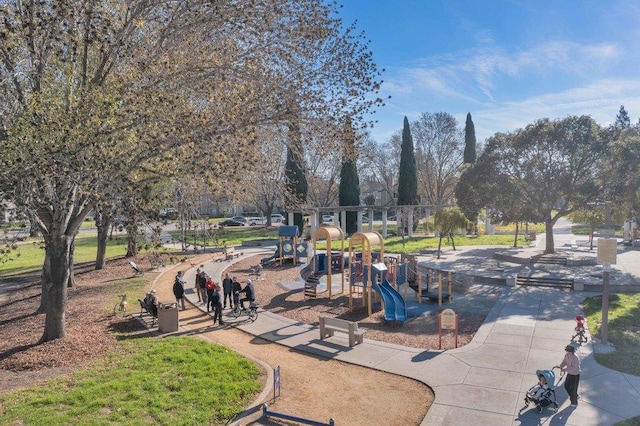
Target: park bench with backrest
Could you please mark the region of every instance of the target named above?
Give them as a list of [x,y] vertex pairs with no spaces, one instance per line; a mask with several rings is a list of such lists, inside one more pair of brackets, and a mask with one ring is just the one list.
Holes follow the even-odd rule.
[[320,337],[321,340],[333,336],[336,331],[348,334],[349,347],[352,347],[359,343],[362,343],[365,332],[365,330],[359,330],[357,323],[341,319],[328,317],[319,317]]
[[156,305],[147,303],[146,300],[138,299],[138,300],[140,304],[141,311],[140,312],[140,318],[146,313],[152,317],[152,326],[155,325],[155,321],[157,320],[158,314],[158,309]]

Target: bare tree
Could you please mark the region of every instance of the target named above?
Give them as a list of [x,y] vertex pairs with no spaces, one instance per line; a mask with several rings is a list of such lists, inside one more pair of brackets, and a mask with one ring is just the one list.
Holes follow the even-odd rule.
[[423,113],[418,120],[412,123],[412,134],[415,142],[418,171],[419,192],[423,201],[433,206],[444,206],[453,202],[455,189],[463,160],[464,144],[464,136],[455,118],[447,113],[440,112],[435,114]]
[[361,178],[362,186],[371,190],[379,191],[384,194],[381,198],[387,201],[384,205],[393,205],[394,195],[397,190],[397,173],[399,169],[399,164],[401,145],[401,132],[395,133],[387,143],[380,144],[375,141],[368,135],[363,135],[361,139],[362,143],[362,148],[360,153],[358,167]]

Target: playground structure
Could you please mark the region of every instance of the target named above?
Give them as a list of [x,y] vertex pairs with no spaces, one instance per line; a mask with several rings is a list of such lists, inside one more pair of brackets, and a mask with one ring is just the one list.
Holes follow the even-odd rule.
[[[424,273],[418,270],[416,255],[404,255],[405,260],[402,265],[406,265],[407,278],[408,286],[414,290],[418,303],[422,303],[422,299],[427,299],[438,303],[440,307],[445,299],[450,303],[452,300],[452,286],[453,280],[452,271],[428,269]],[[449,291],[443,292],[444,285],[447,285]],[[437,288],[434,287],[437,282]]]
[[[425,299],[436,301],[440,307],[446,298],[451,303],[452,272],[429,270],[425,273],[418,273],[416,256],[407,255],[400,257],[384,256],[384,238],[378,232],[355,233],[350,237],[348,255],[344,250],[344,235],[341,229],[335,226],[326,226],[317,229],[314,234],[309,256],[312,260],[308,268],[312,271],[305,279],[304,298],[316,298],[322,292],[328,292],[329,299],[333,297],[332,279],[336,279],[335,275],[340,274],[341,282],[341,294],[345,294],[345,282],[349,281],[349,309],[353,311],[354,299],[360,299],[368,311],[368,316],[372,315],[374,298],[378,296],[382,303],[385,321],[405,323],[407,316],[408,287],[414,290],[418,303]],[[326,274],[326,290],[319,291],[320,278]],[[324,252],[317,250],[317,241],[326,240],[326,247]],[[345,265],[348,269],[348,279],[345,280]],[[449,292],[442,291],[448,283]],[[340,246],[336,248],[336,241],[340,241]]]
[[[318,286],[321,276],[326,275],[326,283],[329,298],[333,296],[332,283],[332,275],[335,273],[341,273],[341,290],[340,294],[344,294],[345,274],[344,243],[344,233],[339,227],[333,226],[318,227],[313,234],[312,243],[312,273],[305,280],[305,287],[304,298],[315,298],[318,294]],[[324,253],[318,253],[317,242],[322,240],[326,240],[326,248]],[[338,240],[340,244],[339,250],[332,251],[332,246]]]
[[298,263],[301,257],[307,257],[307,242],[301,242],[299,236],[299,228],[296,226],[289,226],[281,225],[278,230],[278,245],[272,257],[261,259],[261,265],[266,266],[273,262],[278,261],[281,265],[290,259],[294,265]]
[[[381,298],[384,310],[385,321],[395,321],[403,323],[407,318],[407,310],[405,301],[401,294],[391,285],[387,278],[388,269],[384,262],[384,239],[378,232],[368,232],[364,233],[356,233],[349,239],[349,310],[353,309],[354,294],[359,296],[368,309],[368,315],[372,315],[373,291]],[[400,272],[404,276],[404,272],[395,266],[393,272],[393,277],[398,285],[403,284],[398,278]],[[356,252],[356,247],[361,247],[361,252]]]

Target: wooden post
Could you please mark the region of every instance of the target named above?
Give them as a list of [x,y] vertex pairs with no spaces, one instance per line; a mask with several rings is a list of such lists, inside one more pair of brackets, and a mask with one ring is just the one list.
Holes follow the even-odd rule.
[[449,294],[448,298],[448,302],[451,303],[452,299],[452,271],[449,271],[448,274],[448,294]]
[[440,307],[442,303],[442,275],[441,271],[439,271],[438,276],[438,306]]

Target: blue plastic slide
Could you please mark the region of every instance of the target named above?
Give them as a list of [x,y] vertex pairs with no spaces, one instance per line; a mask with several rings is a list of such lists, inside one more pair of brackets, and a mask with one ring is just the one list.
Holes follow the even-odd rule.
[[387,279],[380,285],[374,282],[372,285],[374,290],[382,297],[384,304],[384,309],[385,321],[397,321],[402,322],[406,321],[407,316],[406,309],[406,304],[400,293],[398,293],[389,283]]

